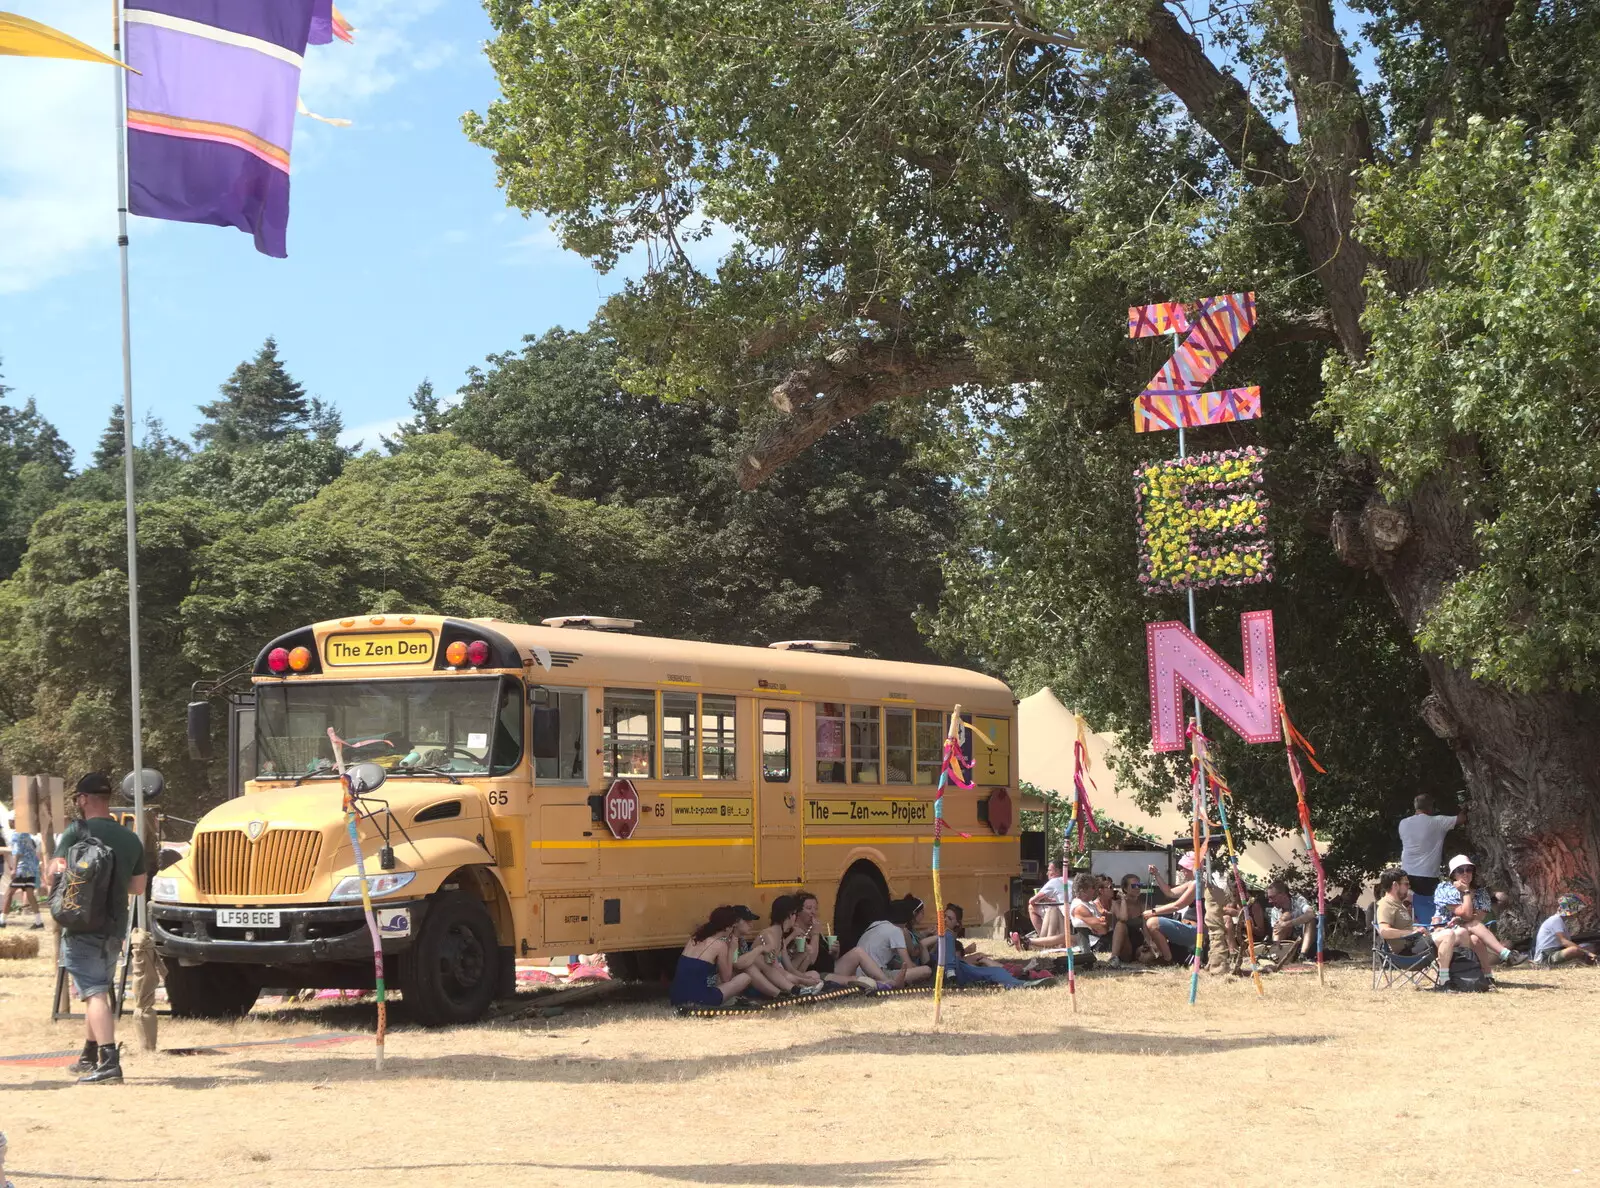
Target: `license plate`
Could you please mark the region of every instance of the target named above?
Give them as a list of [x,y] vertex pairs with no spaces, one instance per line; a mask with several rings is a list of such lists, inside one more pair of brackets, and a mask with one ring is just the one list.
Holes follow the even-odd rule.
[[280,927],[281,913],[277,910],[251,909],[216,909],[216,925],[222,928],[269,929]]

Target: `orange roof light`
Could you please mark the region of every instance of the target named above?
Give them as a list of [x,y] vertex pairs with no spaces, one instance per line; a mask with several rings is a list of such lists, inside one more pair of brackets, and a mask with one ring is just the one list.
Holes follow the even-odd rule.
[[310,650],[303,646],[298,646],[290,651],[288,659],[289,667],[296,672],[303,672],[310,666],[312,658]]
[[409,626],[415,624],[416,620],[415,616],[401,616],[400,621],[402,625]]
[[381,615],[375,615],[370,618],[370,622],[374,625],[383,625],[385,621],[385,616]]
[[462,640],[455,640],[446,647],[445,657],[448,664],[454,667],[459,667],[466,662],[468,651],[467,643]]
[[340,625],[347,628],[352,627],[356,621],[352,618],[340,620]]

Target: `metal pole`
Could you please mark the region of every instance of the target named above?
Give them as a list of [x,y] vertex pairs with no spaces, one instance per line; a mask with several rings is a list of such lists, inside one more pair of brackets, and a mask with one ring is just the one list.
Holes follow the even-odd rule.
[[[127,161],[124,73],[114,73],[117,161],[118,244],[120,261],[124,438],[124,478],[127,548],[132,750],[134,792],[135,832],[144,839],[144,798],[142,752],[141,693],[136,522],[128,244]],[[113,0],[113,57],[123,63],[121,0]],[[145,896],[135,896],[135,927],[147,928]]]
[[[1179,460],[1187,459],[1186,439],[1183,408],[1180,397],[1178,401],[1178,454]],[[1197,634],[1197,622],[1194,592],[1190,589],[1186,591],[1190,632]],[[1203,729],[1202,707],[1198,697],[1193,697],[1196,729]],[[1180,346],[1179,335],[1177,331],[1172,331],[1174,357]]]

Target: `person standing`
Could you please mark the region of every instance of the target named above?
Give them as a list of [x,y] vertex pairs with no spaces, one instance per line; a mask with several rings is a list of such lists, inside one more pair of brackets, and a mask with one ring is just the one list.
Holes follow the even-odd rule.
[[1401,867],[1407,874],[1412,891],[1419,896],[1431,896],[1439,882],[1439,874],[1446,835],[1464,819],[1466,811],[1460,808],[1454,816],[1438,815],[1432,795],[1424,792],[1415,798],[1413,815],[1402,820],[1398,827],[1402,848]]
[[[62,879],[75,879],[79,872],[68,873],[69,859],[80,842],[94,841],[80,848],[90,861],[110,863],[104,905],[78,905],[78,912],[99,919],[98,927],[75,929],[63,922],[60,959],[85,1007],[87,1037],[77,1065],[79,1083],[122,1082],[123,1076],[115,1035],[116,1015],[111,998],[117,961],[129,925],[129,895],[143,895],[147,878],[143,846],[136,834],[117,823],[110,815],[111,782],[104,773],[94,772],[79,779],[72,798],[82,818],[69,825],[62,835],[50,872],[52,884]],[[62,920],[64,895],[52,898],[52,913]]]
[[36,894],[40,876],[40,866],[38,845],[34,835],[18,830],[12,833],[9,878],[0,899],[0,928],[7,925],[6,915],[12,908],[16,897],[20,894],[27,909],[33,913],[32,929],[40,929],[44,927]]

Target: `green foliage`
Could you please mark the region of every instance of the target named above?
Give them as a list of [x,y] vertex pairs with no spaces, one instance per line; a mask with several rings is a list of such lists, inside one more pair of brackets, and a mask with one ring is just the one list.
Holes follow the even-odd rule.
[[[628,391],[616,380],[616,344],[600,328],[584,332],[552,331],[472,372],[449,422],[459,435],[515,463],[520,471],[571,496],[637,508],[671,559],[671,582],[637,586],[624,613],[643,619],[650,632],[759,645],[778,638],[825,637],[858,641],[869,654],[926,659],[930,653],[915,628],[914,613],[935,606],[941,586],[938,557],[953,531],[954,508],[948,481],[917,462],[881,413],[858,419],[754,492],[741,492],[732,477],[732,457],[744,439],[733,411],[700,398],[669,402]],[[589,609],[576,599],[565,610]]]
[[[554,613],[576,597],[600,613],[623,609],[636,583],[661,585],[660,548],[642,517],[630,510],[569,499],[520,475],[513,467],[446,435],[416,437],[398,457],[357,459],[313,498],[291,508],[283,497],[249,507],[241,501],[181,495],[139,505],[140,600],[146,761],[167,775],[179,815],[220,790],[221,762],[209,771],[187,758],[183,710],[191,683],[246,663],[276,633],[342,613],[379,609],[528,620]],[[41,518],[22,569],[0,588],[0,754],[13,770],[125,769],[129,766],[125,546],[120,503],[75,501]]]
[[1522,123],[1473,120],[1462,136],[1438,136],[1419,168],[1372,170],[1361,229],[1370,242],[1429,261],[1431,285],[1406,293],[1373,276],[1364,320],[1373,348],[1360,364],[1329,360],[1326,415],[1345,447],[1378,458],[1395,498],[1442,477],[1475,513],[1478,554],[1432,609],[1419,636],[1422,645],[1480,676],[1518,689],[1593,688],[1600,679],[1600,354],[1600,155],[1563,128],[1532,136]]
[[290,506],[310,499],[342,472],[350,454],[331,439],[292,433],[277,441],[266,442],[249,449],[205,448],[170,478],[169,487],[173,493],[198,496],[219,507],[242,511],[257,509],[269,511],[276,505]]
[[[330,411],[318,402],[308,400],[303,387],[289,375],[278,355],[276,340],[269,336],[253,360],[241,363],[220,389],[221,399],[200,406],[199,410],[205,421],[193,434],[198,442],[226,447],[249,446],[279,441],[294,432],[312,430],[316,436],[326,436]],[[333,437],[337,436],[337,416],[334,412]]]

